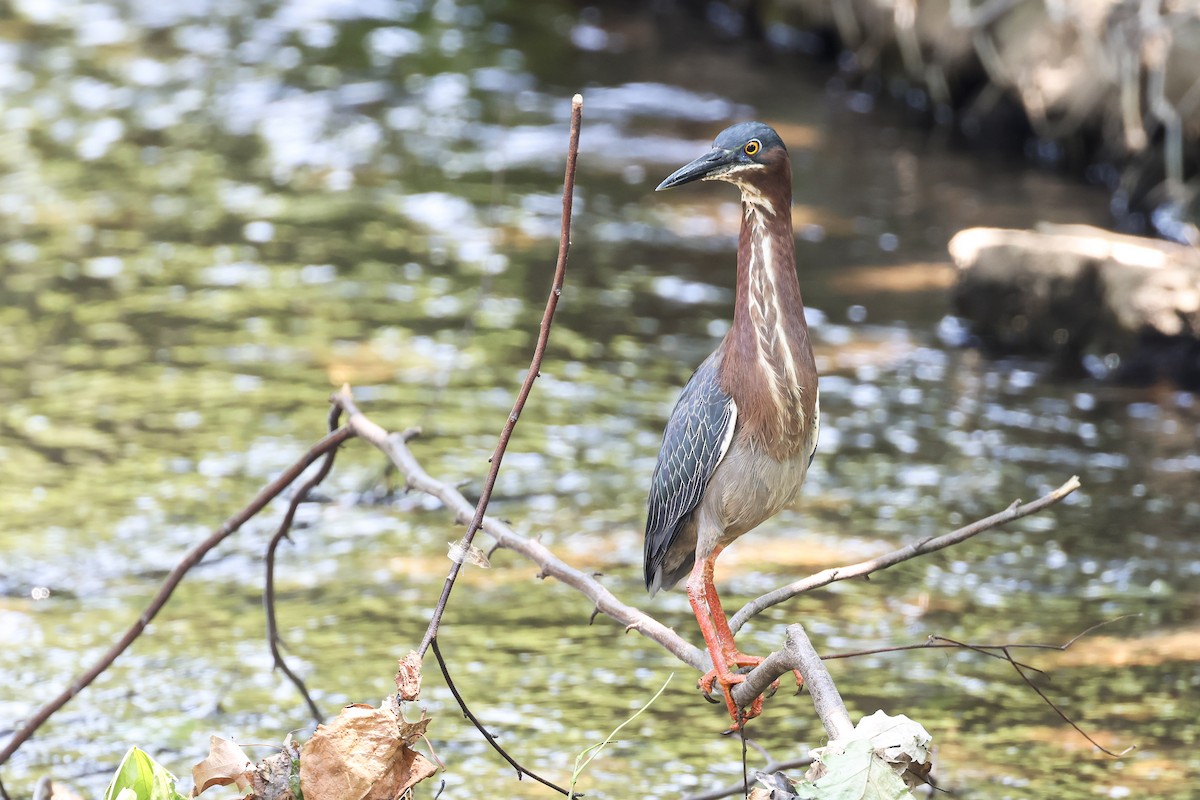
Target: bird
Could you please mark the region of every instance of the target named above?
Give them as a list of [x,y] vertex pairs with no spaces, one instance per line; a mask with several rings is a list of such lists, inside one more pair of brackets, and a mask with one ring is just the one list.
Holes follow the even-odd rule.
[[776,131],[762,122],[742,122],[719,132],[710,150],[671,174],[656,188],[657,192],[697,181],[720,181],[735,185],[742,193],[733,319],[723,339],[688,380],[668,420],[649,489],[644,546],[644,578],[651,595],[686,578],[686,591],[713,664],[697,683],[706,696],[712,696],[714,682],[720,687],[735,730],[761,712],[762,696],[743,710],[732,699],[732,687],[746,678],[736,671],[763,661],[738,651],[713,581],[715,559],[733,541],[796,502],[816,450],[820,422],[818,377],[796,267],[792,216],[792,169],[787,149]]

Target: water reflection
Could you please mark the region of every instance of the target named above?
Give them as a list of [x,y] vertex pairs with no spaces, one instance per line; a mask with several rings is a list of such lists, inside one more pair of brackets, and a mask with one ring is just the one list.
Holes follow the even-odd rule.
[[[1062,641],[1098,621],[1137,612],[1055,671],[1055,699],[1111,744],[1140,743],[1139,755],[1115,764],[1094,758],[1008,671],[967,654],[880,657],[838,664],[835,675],[856,711],[904,710],[940,737],[945,780],[967,796],[1088,797],[1121,789],[1185,798],[1196,726],[1185,710],[1200,687],[1195,646],[1200,412],[1191,394],[1056,381],[1035,364],[990,362],[953,346],[958,323],[945,317],[945,239],[962,225],[1103,220],[1105,198],[1053,176],[956,154],[880,112],[846,113],[857,101],[781,64],[764,70],[737,48],[687,47],[639,14],[621,17],[560,3],[348,2],[121,4],[21,1],[1,45],[0,502],[5,510],[0,575],[0,720],[19,720],[121,631],[178,556],[320,435],[328,390],[346,380],[380,423],[426,428],[417,450],[433,474],[477,481],[528,357],[556,246],[568,95],[584,84],[587,103],[571,273],[547,362],[499,484],[496,511],[637,602],[643,492],[674,392],[728,324],[737,205],[719,186],[690,197],[652,196],[657,179],[696,154],[731,117],[765,116],[793,147],[802,279],[822,371],[825,428],[807,490],[807,510],[750,536],[721,561],[732,604],[801,574],[951,528],[1081,474],[1085,487],[1058,511],[917,564],[776,608],[746,629],[748,649],[773,647],[782,622],[801,618],[830,650],[919,641],[931,633],[981,640]],[[233,540],[185,586],[146,639],[20,752],[4,779],[19,792],[48,770],[95,790],[128,743],[143,744],[183,773],[216,731],[267,742],[306,722],[293,690],[271,672],[258,615],[259,556],[278,508]],[[298,663],[327,709],[387,693],[392,661],[420,635],[457,531],[429,500],[384,493],[374,453],[351,446],[284,557],[281,618]],[[588,620],[587,603],[502,552],[490,572],[468,571],[443,644],[484,722],[519,746],[523,760],[561,781],[575,753],[600,739],[679,666],[644,642]],[[587,776],[595,796],[655,794],[730,782],[740,755],[683,676]],[[426,693],[452,790],[542,797],[499,766],[432,679]],[[776,699],[759,732],[773,753],[822,737],[801,700]],[[646,604],[681,631],[692,631],[686,600],[676,592]]]

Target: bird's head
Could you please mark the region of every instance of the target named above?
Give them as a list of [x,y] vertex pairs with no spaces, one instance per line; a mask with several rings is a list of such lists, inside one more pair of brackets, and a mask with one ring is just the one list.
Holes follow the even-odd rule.
[[[697,180],[720,180],[739,185],[754,184],[780,171],[782,165],[788,165],[787,151],[781,139],[773,129],[760,122],[745,122],[731,126],[718,134],[710,151],[672,173],[656,188],[657,192]],[[790,181],[790,169],[786,173]]]

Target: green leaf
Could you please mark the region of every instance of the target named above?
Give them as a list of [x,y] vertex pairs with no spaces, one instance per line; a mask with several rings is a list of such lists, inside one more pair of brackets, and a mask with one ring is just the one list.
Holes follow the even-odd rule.
[[176,777],[139,748],[131,747],[124,757],[105,793],[104,800],[186,800],[175,789]]

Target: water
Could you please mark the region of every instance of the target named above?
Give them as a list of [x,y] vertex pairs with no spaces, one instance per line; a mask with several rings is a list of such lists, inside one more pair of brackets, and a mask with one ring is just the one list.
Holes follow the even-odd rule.
[[[949,345],[947,238],[963,226],[1105,221],[1105,194],[1011,161],[963,152],[839,84],[799,56],[716,42],[681,19],[602,13],[559,2],[103,3],[20,2],[2,40],[0,351],[0,724],[7,729],[52,696],[130,624],[175,561],[323,434],[329,391],[349,381],[368,415],[392,429],[422,425],[414,450],[430,472],[475,493],[528,358],[554,263],[569,95],[582,89],[586,101],[570,271],[547,359],[498,483],[492,511],[698,642],[682,593],[647,600],[640,586],[641,506],[663,423],[680,386],[726,328],[732,295],[737,198],[728,186],[696,186],[656,196],[650,190],[731,120],[759,116],[775,125],[794,153],[800,270],[822,371],[823,430],[802,513],[771,522],[723,555],[718,577],[730,608],[793,578],[947,530],[1081,475],[1083,488],[1054,510],[861,582],[839,584],[767,611],[739,637],[748,652],[775,647],[787,622],[800,621],[828,653],[918,643],[934,633],[973,643],[1061,643],[1094,624],[1131,614],[1060,653],[1027,656],[1054,675],[1045,692],[1106,747],[1140,749],[1118,762],[1096,753],[1002,663],[969,652],[900,653],[833,662],[833,673],[855,716],[881,708],[921,720],[936,738],[939,779],[966,798],[1191,797],[1198,776],[1199,604],[1198,402],[1192,394],[1057,380],[1036,363],[989,360]],[[603,738],[675,672],[671,687],[587,771],[580,787],[594,797],[677,796],[737,779],[741,748],[719,735],[723,716],[689,690],[695,676],[650,643],[602,619],[588,626],[589,603],[502,551],[490,571],[468,569],[449,609],[441,645],[472,708],[521,763],[563,783],[578,752]],[[205,754],[209,734],[268,744],[309,723],[294,689],[270,668],[260,611],[261,553],[284,508],[276,503],[193,572],[143,639],[23,747],[2,772],[8,790],[24,796],[44,773],[96,794],[128,745],[140,744],[181,775]],[[390,691],[394,660],[418,642],[460,532],[428,499],[385,491],[384,463],[367,445],[349,444],[282,555],[278,613],[291,658],[328,714],[345,702],[376,702]],[[546,797],[545,789],[515,778],[465,722],[431,667],[423,699],[450,796]],[[823,741],[806,699],[780,693],[753,734],[778,759]]]

